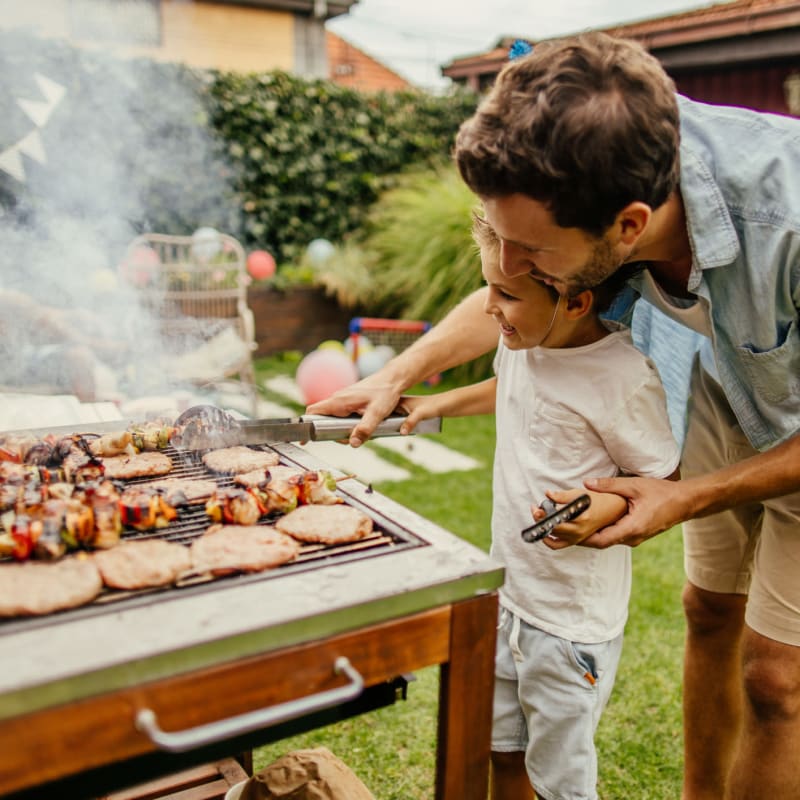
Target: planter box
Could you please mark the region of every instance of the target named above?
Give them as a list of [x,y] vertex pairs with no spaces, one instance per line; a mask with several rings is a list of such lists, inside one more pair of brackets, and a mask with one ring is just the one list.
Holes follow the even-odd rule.
[[268,286],[251,285],[248,289],[248,303],[253,312],[255,320],[255,334],[258,347],[254,356],[259,357],[297,349],[305,354],[312,351],[322,342],[329,339],[344,340],[348,335],[348,327],[350,319],[364,312],[354,309],[344,309],[320,288],[299,287],[286,291],[280,291]]

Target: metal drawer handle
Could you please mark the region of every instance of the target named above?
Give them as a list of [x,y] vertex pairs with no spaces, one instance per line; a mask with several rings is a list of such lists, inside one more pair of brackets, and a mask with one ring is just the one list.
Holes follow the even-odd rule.
[[154,710],[147,708],[138,711],[135,720],[135,727],[161,749],[170,752],[183,752],[230,738],[331,707],[356,697],[364,690],[364,680],[347,658],[342,656],[334,661],[334,674],[346,674],[351,683],[346,685],[264,709],[258,710],[177,732],[165,732],[159,727]]

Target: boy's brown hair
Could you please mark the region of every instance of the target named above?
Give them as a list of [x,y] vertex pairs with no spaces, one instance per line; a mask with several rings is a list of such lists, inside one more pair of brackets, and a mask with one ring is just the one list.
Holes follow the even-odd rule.
[[643,201],[654,209],[662,205],[677,185],[679,172],[679,118],[674,85],[657,60],[635,41],[613,38],[598,31],[536,44],[530,54],[507,63],[475,114],[462,125],[455,142],[455,159],[464,181],[478,196],[493,197],[522,193],[546,205],[559,226],[578,228],[598,237],[612,224],[618,212],[633,201]]

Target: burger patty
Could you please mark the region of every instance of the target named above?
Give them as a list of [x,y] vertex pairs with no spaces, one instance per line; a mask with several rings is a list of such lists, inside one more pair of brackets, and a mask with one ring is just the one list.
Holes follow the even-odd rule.
[[91,601],[100,593],[103,585],[99,570],[91,558],[75,556],[52,562],[28,562],[0,566],[0,617],[28,616],[45,614],[78,606]]
[[186,504],[191,505],[204,503],[217,489],[216,481],[209,479],[184,479],[173,477],[146,483],[140,485],[151,487],[161,492],[168,503],[174,506]]
[[216,575],[234,572],[257,572],[272,568],[293,560],[300,551],[300,543],[269,526],[216,525],[209,528],[205,534],[193,542],[191,546],[193,566],[197,572],[210,572]]
[[268,481],[275,481],[286,480],[292,477],[302,475],[303,471],[297,468],[281,465],[276,465],[265,468],[257,469],[242,473],[236,474],[233,479],[236,484],[246,487],[256,487]]
[[274,527],[302,542],[333,544],[357,541],[371,535],[373,527],[371,518],[356,508],[346,505],[322,505],[313,504],[300,506],[277,520]]
[[269,451],[257,450],[241,445],[209,451],[203,455],[202,459],[207,468],[213,472],[225,474],[235,474],[244,473],[258,469],[265,469],[279,464],[279,457],[277,453]]
[[168,474],[172,469],[172,461],[166,454],[156,451],[148,451],[137,454],[106,457],[102,459],[104,470],[103,474],[105,478],[125,480],[137,477],[154,477]]
[[174,582],[183,573],[191,570],[192,562],[189,548],[183,545],[156,539],[124,542],[113,548],[95,553],[94,560],[105,585],[111,588],[131,590],[168,585]]

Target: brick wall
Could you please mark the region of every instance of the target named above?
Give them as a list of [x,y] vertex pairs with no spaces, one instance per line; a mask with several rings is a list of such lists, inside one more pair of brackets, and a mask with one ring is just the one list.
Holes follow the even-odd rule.
[[291,350],[299,350],[305,354],[312,351],[322,342],[329,339],[344,340],[347,336],[350,319],[363,313],[358,310],[341,308],[336,301],[326,295],[322,289],[299,287],[283,293],[269,287],[250,286],[248,292],[248,303],[255,317],[255,330],[258,346],[256,358]]

